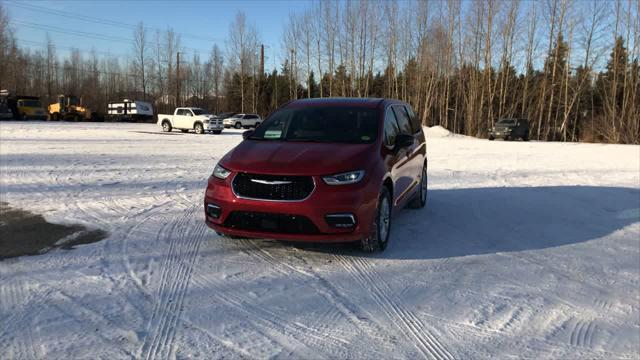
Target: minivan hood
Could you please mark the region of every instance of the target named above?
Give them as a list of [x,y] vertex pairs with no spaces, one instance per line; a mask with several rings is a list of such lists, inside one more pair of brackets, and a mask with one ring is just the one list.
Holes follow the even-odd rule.
[[374,144],[349,144],[267,141],[245,140],[224,156],[219,163],[225,168],[237,172],[284,175],[328,175],[353,170],[366,169]]

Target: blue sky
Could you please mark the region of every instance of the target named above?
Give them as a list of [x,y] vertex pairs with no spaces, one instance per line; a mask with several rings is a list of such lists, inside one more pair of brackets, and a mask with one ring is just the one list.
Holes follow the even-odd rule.
[[[2,3],[8,11],[20,45],[37,49],[43,49],[47,31],[56,45],[59,54],[66,55],[72,47],[78,48],[84,56],[93,48],[101,55],[108,53],[116,55],[128,55],[132,48],[131,42],[117,41],[121,39],[132,39],[133,30],[125,24],[134,25],[143,20],[145,27],[154,28],[149,34],[155,36],[155,28],[165,30],[170,26],[181,35],[182,45],[190,51],[198,51],[202,57],[208,57],[211,48],[215,42],[224,50],[230,24],[240,10],[246,14],[248,22],[254,24],[262,41],[265,45],[266,67],[271,69],[274,63],[279,64],[282,31],[290,12],[296,12],[310,5],[306,0],[249,0],[227,1],[122,1],[118,0],[64,1],[21,1],[7,0]],[[68,31],[101,34],[111,39],[99,39],[69,34]],[[46,9],[48,9],[74,16],[60,16]],[[115,21],[119,24],[108,24]]]

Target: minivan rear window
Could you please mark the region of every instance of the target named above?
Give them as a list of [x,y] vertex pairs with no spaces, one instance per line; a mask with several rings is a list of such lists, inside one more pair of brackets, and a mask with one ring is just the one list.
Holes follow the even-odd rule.
[[297,108],[285,108],[276,112],[263,122],[249,139],[254,140],[316,142],[339,143],[373,143],[377,137],[379,117],[379,110],[368,108],[348,106],[335,106],[319,105],[317,106],[308,106]]

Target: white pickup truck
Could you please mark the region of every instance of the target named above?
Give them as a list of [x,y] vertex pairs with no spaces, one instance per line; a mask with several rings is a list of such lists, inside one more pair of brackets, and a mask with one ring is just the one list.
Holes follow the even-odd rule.
[[198,134],[202,134],[206,132],[211,132],[215,134],[219,134],[224,130],[223,119],[222,119],[210,114],[204,109],[192,107],[180,107],[175,109],[174,114],[158,114],[158,120],[157,124],[162,127],[163,132],[171,132],[174,128],[179,129],[183,132],[188,132],[189,130],[193,130]]

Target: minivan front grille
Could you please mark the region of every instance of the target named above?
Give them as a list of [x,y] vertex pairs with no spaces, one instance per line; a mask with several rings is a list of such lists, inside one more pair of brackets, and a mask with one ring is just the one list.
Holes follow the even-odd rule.
[[234,178],[232,184],[234,193],[239,197],[252,199],[276,201],[300,201],[309,197],[315,186],[312,176],[293,176],[267,175],[243,173],[238,173]]
[[267,232],[290,234],[315,234],[320,233],[318,229],[307,217],[295,215],[282,214],[258,212],[240,211],[233,211],[227,217],[224,223],[225,227],[241,230]]

